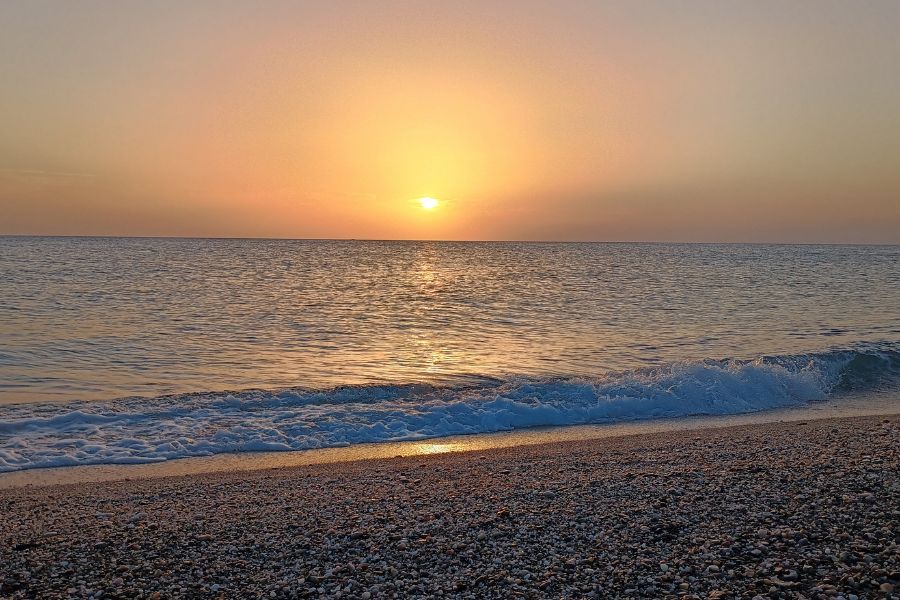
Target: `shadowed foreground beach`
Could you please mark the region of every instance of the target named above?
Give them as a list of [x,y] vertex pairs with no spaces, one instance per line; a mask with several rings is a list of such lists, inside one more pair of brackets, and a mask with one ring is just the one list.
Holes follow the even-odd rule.
[[245,472],[0,490],[0,597],[172,598],[177,597],[265,598],[326,597],[361,598],[445,597],[450,598],[875,598],[900,597],[900,419],[895,415],[756,425],[664,433],[482,451]]

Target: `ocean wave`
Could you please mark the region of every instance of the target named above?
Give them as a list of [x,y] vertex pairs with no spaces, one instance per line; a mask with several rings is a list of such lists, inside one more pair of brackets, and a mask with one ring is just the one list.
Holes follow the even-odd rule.
[[234,452],[282,451],[344,446],[360,443],[411,440],[450,435],[496,432],[536,426],[594,424],[701,415],[725,415],[799,406],[824,399],[833,393],[896,386],[900,379],[900,345],[872,344],[814,354],[759,357],[755,360],[705,360],[609,374],[599,377],[537,378],[529,377],[481,378],[477,384],[442,386],[419,384],[349,386],[325,390],[296,389],[183,394],[151,398],[126,398],[112,401],[59,404],[23,404],[0,407],[0,472],[55,466],[142,463]]

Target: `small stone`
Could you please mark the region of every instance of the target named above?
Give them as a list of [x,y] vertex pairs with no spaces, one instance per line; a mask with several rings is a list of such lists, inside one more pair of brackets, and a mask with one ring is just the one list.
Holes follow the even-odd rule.
[[[526,597],[571,598],[668,598],[690,600],[775,599],[848,600],[897,598],[900,579],[896,565],[895,506],[888,499],[898,494],[896,438],[882,439],[848,420],[837,438],[828,434],[830,423],[810,421],[803,434],[778,424],[690,434],[675,433],[647,440],[629,438],[605,445],[573,445],[562,450],[523,449],[489,454],[488,464],[471,455],[429,459],[414,469],[415,459],[256,472],[171,480],[104,484],[74,491],[74,504],[54,490],[0,492],[0,524],[0,541],[8,543],[0,559],[0,597],[137,598],[143,600],[195,597],[312,598],[459,598]],[[899,434],[895,418],[889,436]],[[410,485],[397,485],[401,473]]]

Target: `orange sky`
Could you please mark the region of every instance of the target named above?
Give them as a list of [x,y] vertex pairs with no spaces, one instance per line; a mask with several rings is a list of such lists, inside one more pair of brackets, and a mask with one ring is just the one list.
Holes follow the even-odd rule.
[[[886,0],[861,4],[826,1],[596,3],[574,2],[239,2],[141,3],[7,0],[0,7],[0,234],[229,236],[327,238],[751,241],[900,243],[900,3]],[[423,195],[439,198],[440,206],[427,212],[415,200]]]

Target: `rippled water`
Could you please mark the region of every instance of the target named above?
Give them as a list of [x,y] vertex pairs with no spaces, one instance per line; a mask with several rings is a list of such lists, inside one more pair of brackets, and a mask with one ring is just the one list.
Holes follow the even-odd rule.
[[351,383],[455,382],[460,379],[517,375],[595,375],[676,361],[813,352],[857,343],[900,339],[900,247],[613,244],[476,243],[142,239],[4,238],[0,239],[0,403],[102,399],[184,392],[301,386],[326,387]]
[[0,472],[50,466],[146,462],[230,452],[303,449],[552,425],[616,422],[691,415],[732,414],[806,405],[830,397],[900,391],[900,247],[482,243],[133,239],[0,238]]

